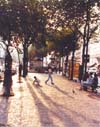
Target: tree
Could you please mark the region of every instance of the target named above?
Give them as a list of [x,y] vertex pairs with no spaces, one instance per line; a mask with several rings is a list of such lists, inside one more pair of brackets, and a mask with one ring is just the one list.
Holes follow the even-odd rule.
[[[11,36],[15,35],[14,36],[18,35],[21,39],[22,37],[23,51],[23,74],[24,78],[27,74],[28,70],[27,71],[28,63],[28,46],[32,43],[34,43],[36,47],[41,48],[45,45],[45,23],[46,21],[44,16],[43,15],[41,8],[39,8],[39,2],[34,0],[28,0],[30,1],[25,0],[25,1],[18,0],[12,1],[14,0],[9,0],[11,1],[5,2],[5,3],[1,9],[3,11],[2,16],[4,12],[5,11],[6,19],[5,18],[2,22],[1,20],[1,26],[2,28],[2,23],[5,23],[7,27],[4,30],[3,34],[6,35],[3,37],[7,37],[5,36],[9,34],[5,34],[5,30],[7,29],[11,35]],[[7,24],[7,21],[9,21],[9,24]],[[2,9],[6,9],[4,10]]]
[[28,62],[28,46],[32,43],[34,43],[35,47],[41,48],[44,44],[45,46],[45,26],[44,28],[45,24],[45,17],[42,15],[41,8],[39,10],[38,6],[39,6],[36,2],[36,4],[31,1],[24,1],[26,2],[21,2],[23,3],[19,5],[20,10],[16,10],[19,12],[19,28],[21,33],[23,37],[23,49],[24,53],[23,62],[23,74],[24,78],[26,76],[28,71],[27,72]]
[[12,75],[11,71],[12,65],[12,58],[10,53],[11,51],[10,52],[11,40],[10,42],[11,38],[11,33],[13,29],[12,19],[9,17],[12,17],[12,9],[9,8],[7,1],[1,1],[0,4],[0,18],[1,16],[0,21],[0,35],[2,36],[4,44],[5,44],[6,48],[5,64],[4,80],[4,84],[3,82],[4,88],[4,94],[5,96],[9,96],[13,94],[11,92],[12,82]]
[[[5,71],[4,82],[5,90],[4,94],[8,96],[10,95],[11,86],[12,82],[12,77],[10,71],[11,73],[11,66],[6,66],[6,64],[8,65],[12,65],[12,62],[10,52],[10,47],[12,44],[11,42],[12,36],[20,36],[21,39],[22,37],[24,57],[23,60],[23,76],[25,77],[27,74],[28,56],[28,47],[33,41],[33,43],[37,43],[38,41],[38,33],[43,32],[44,34],[43,29],[45,31],[43,26],[45,20],[43,16],[42,17],[41,12],[38,7],[37,9],[38,4],[37,3],[39,2],[34,2],[34,0],[27,1],[15,0],[8,0],[10,1],[3,0],[5,1],[0,1],[0,34],[3,38],[4,42],[6,46],[6,49],[7,55],[5,58]],[[45,34],[41,35],[41,39],[43,43],[45,42],[45,38],[44,35]],[[9,78],[7,78],[7,75],[9,71]],[[11,60],[10,64],[9,61],[9,60]],[[9,79],[11,79],[10,81],[9,83]]]
[[[95,12],[95,14],[93,8],[98,8],[100,4],[100,1],[98,0],[83,0],[79,1],[81,0],[68,1],[62,0],[64,12],[65,12],[67,21],[71,21],[67,23],[69,23],[73,27],[78,30],[76,31],[82,36],[83,40],[83,49],[82,62],[82,66],[83,68],[82,73],[86,73],[87,69],[88,49],[88,45],[91,38],[94,32],[98,27],[97,22],[99,19],[99,13]],[[83,34],[80,30],[80,27],[83,26],[84,25],[84,30]],[[74,10],[74,14],[73,12]]]
[[[70,7],[68,4],[69,2],[71,5],[72,0],[71,2],[69,1],[64,3],[65,5],[67,2],[68,7],[69,6],[69,10],[70,10],[69,12],[71,11],[71,15],[65,11],[67,10],[63,10],[66,8],[64,8],[65,6],[63,7],[63,1],[61,0],[62,1],[54,0],[50,1],[50,0],[45,1],[45,2],[43,1],[42,5],[44,9],[44,13],[47,17],[47,26],[46,24],[47,35],[48,37],[53,39],[54,40],[59,39],[57,38],[61,33],[61,35],[64,41],[64,38],[66,38],[63,32],[67,33],[68,34],[67,32],[69,31],[67,30],[76,31],[76,29],[73,25],[72,27],[72,20],[76,20],[74,18],[76,17],[72,15],[73,13]],[[67,21],[67,16],[69,17]],[[59,30],[60,28],[60,32]]]
[[[99,19],[99,14],[95,13],[93,9],[95,6],[91,8],[91,6],[92,2],[89,0],[86,2],[86,15],[84,28],[83,39],[83,47],[82,62],[82,67],[83,71],[82,69],[82,74],[85,73],[86,73],[87,69],[87,64],[89,61],[88,46],[91,38],[93,34],[98,27],[98,24],[97,23]],[[95,26],[93,27],[90,26]],[[98,2],[97,0],[96,2]],[[97,9],[97,6],[96,7]]]
[[[95,25],[94,27],[90,27],[90,25],[93,26],[93,24],[95,21],[96,23],[99,18],[99,14],[93,12],[93,7],[94,9],[95,5],[99,7],[100,3],[100,1],[98,0],[80,0],[59,0],[61,1],[55,0],[51,0],[53,1],[47,0],[49,1],[46,1],[44,5],[45,5],[45,13],[49,14],[48,15],[48,29],[50,32],[58,28],[59,26],[68,27],[77,33],[77,37],[76,42],[77,41],[80,36],[84,37],[83,38],[83,56],[88,53],[88,46],[89,40],[92,36],[93,33],[97,28],[99,26]],[[83,25],[85,25],[83,29],[84,29],[84,33],[81,32],[80,29]],[[85,61],[85,70],[86,70],[87,63]],[[84,45],[87,45],[85,51],[86,49],[85,53],[84,50],[85,46]],[[84,61],[86,60],[82,59],[83,63],[84,63]],[[76,43],[75,41],[75,45]],[[83,58],[85,57],[81,57]]]

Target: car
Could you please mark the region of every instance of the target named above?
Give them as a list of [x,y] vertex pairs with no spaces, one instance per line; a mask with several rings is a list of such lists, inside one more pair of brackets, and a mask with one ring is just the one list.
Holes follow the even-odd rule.
[[97,68],[89,68],[88,71],[90,73],[97,73]]

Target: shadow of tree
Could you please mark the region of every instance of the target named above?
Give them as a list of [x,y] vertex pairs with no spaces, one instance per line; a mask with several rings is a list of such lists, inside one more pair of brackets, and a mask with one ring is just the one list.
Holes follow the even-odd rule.
[[[28,87],[31,93],[33,98],[35,99],[35,103],[38,109],[39,114],[40,116],[40,120],[42,127],[62,127],[60,126],[65,127],[69,126],[72,127],[79,127],[79,125],[71,118],[69,118],[71,117],[67,115],[63,109],[64,109],[62,105],[57,104],[57,103],[52,101],[51,98],[46,95],[45,94],[41,89],[40,87],[40,89],[36,89],[37,91],[42,97],[49,106],[51,108],[46,107],[40,99],[35,92],[34,88],[27,80]],[[53,116],[54,118],[54,116],[56,117],[61,121],[63,125],[54,125],[58,123],[54,123],[52,119],[49,114],[51,113]]]
[[100,95],[96,93],[89,93],[88,96],[89,97],[93,99],[100,100]]
[[[88,117],[82,113],[77,111],[78,110],[74,111],[76,110],[69,108],[66,106],[66,107],[59,102],[59,100],[55,100],[55,101],[49,96],[45,93],[46,92],[41,89],[41,88],[39,89],[35,89],[36,91],[36,93],[40,94],[40,95],[49,106],[50,108],[47,110],[53,114],[53,116],[58,117],[60,120],[61,121],[63,122],[63,126],[57,126],[57,127],[65,127],[69,126],[70,127],[80,127],[79,123],[78,125],[79,122],[79,120],[77,124],[77,120],[75,123],[75,119],[73,119],[66,113],[69,112],[72,114],[72,116],[76,116],[74,117],[81,119],[83,121],[85,121],[85,123],[90,125],[90,127],[92,123],[94,127],[95,126],[99,126],[100,122],[100,121],[99,121],[94,118]],[[56,88],[59,92],[66,95],[67,97],[68,95],[68,93],[67,92],[62,90],[57,86],[51,86],[55,88]],[[51,127],[56,127],[55,125]]]
[[40,123],[41,123],[41,127],[46,127],[44,126],[49,127],[49,126],[52,127],[57,127],[55,126],[54,125],[52,120],[49,116],[49,109],[43,104],[34,91],[33,87],[31,86],[29,82],[27,82],[28,86],[29,89],[32,96],[35,101],[35,105],[36,105],[38,110]]
[[80,127],[80,125],[78,125],[77,121],[75,122],[76,121],[71,118],[70,117],[67,113],[68,112],[70,112],[74,116],[78,118],[80,118],[84,121],[86,121],[86,123],[90,123],[88,122],[96,124],[98,127],[100,123],[100,121],[99,121],[95,119],[88,118],[82,114],[76,111],[74,111],[74,110],[67,107],[65,107],[61,104],[57,103],[60,102],[56,100],[54,101],[41,90],[43,89],[39,89],[38,91],[37,89],[37,93],[39,90],[39,92],[44,99],[49,105],[50,108],[51,106],[51,110],[50,110],[53,114],[55,116],[59,117],[60,120],[63,121],[63,126],[65,127],[69,126],[70,127]]
[[19,111],[20,109],[19,113],[20,112],[19,124],[21,127],[22,123],[23,119],[22,120],[23,116],[23,112],[22,114],[23,110],[23,92],[24,90],[22,86],[19,87],[20,95],[20,99],[19,97],[20,101],[20,107]]
[[53,87],[60,92],[65,95],[71,98],[72,99],[74,99],[74,97],[69,95],[69,93],[61,89],[56,85],[53,86]]
[[0,127],[10,127],[12,126],[8,125],[8,114],[10,103],[10,101],[8,99],[10,98],[1,96],[0,99],[0,109],[3,109],[1,110],[0,111]]

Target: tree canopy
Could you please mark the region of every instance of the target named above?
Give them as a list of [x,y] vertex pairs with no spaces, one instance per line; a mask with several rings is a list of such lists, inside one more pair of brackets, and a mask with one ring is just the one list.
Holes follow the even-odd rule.
[[[84,23],[85,25],[86,17],[87,4],[89,1],[89,8],[88,8],[91,13],[91,18],[90,20],[91,24],[94,23],[94,19],[96,22],[98,19],[97,13],[93,13],[93,8],[95,4],[96,6],[100,5],[100,1],[98,0],[66,0],[39,0],[13,0],[0,0],[0,34],[6,41],[8,38],[12,38],[9,36],[15,35],[23,37],[25,39],[27,39],[27,47],[30,43],[34,43],[34,46],[38,48],[38,49],[42,49],[45,45],[46,43],[46,39],[48,42],[48,39],[52,42],[56,44],[57,41],[58,37],[59,32],[59,28],[63,30],[62,31],[62,32],[66,32],[64,30],[67,28],[71,29],[73,32],[76,31],[80,32],[82,34],[80,30],[81,26],[83,26]],[[64,42],[65,35],[61,34],[62,36],[63,37],[60,36],[63,42]],[[95,31],[96,26],[92,29],[91,27],[91,33],[94,29]],[[53,38],[55,38],[57,39],[53,39]],[[56,41],[56,42],[54,42],[52,41]]]

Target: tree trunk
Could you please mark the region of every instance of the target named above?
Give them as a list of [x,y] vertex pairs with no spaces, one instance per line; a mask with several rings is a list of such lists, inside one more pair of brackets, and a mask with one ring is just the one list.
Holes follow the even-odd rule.
[[68,70],[67,71],[68,65],[68,60],[69,56],[67,52],[65,63],[65,76],[66,74]]
[[26,39],[24,44],[23,47],[24,52],[23,56],[24,54],[23,59],[23,77],[26,77],[28,73],[28,52],[27,39]]
[[86,74],[87,68],[87,64],[88,60],[87,62],[88,52],[88,48],[90,33],[90,9],[89,11],[90,4],[90,0],[88,0],[87,4],[86,15],[86,21],[84,29],[84,34],[83,41],[84,39],[83,48],[82,61],[82,69],[83,67],[82,72],[82,76],[85,72]]
[[10,92],[13,92],[11,91],[12,89],[12,70],[11,72],[12,66],[12,58],[7,48],[7,53],[5,59],[5,67],[4,78],[4,82],[3,87],[4,85],[4,94],[2,95],[6,96],[10,96],[14,94]]
[[71,61],[72,66],[71,71],[71,80],[73,80],[74,67],[74,61],[75,53],[75,49],[73,49],[72,56],[72,63]]

